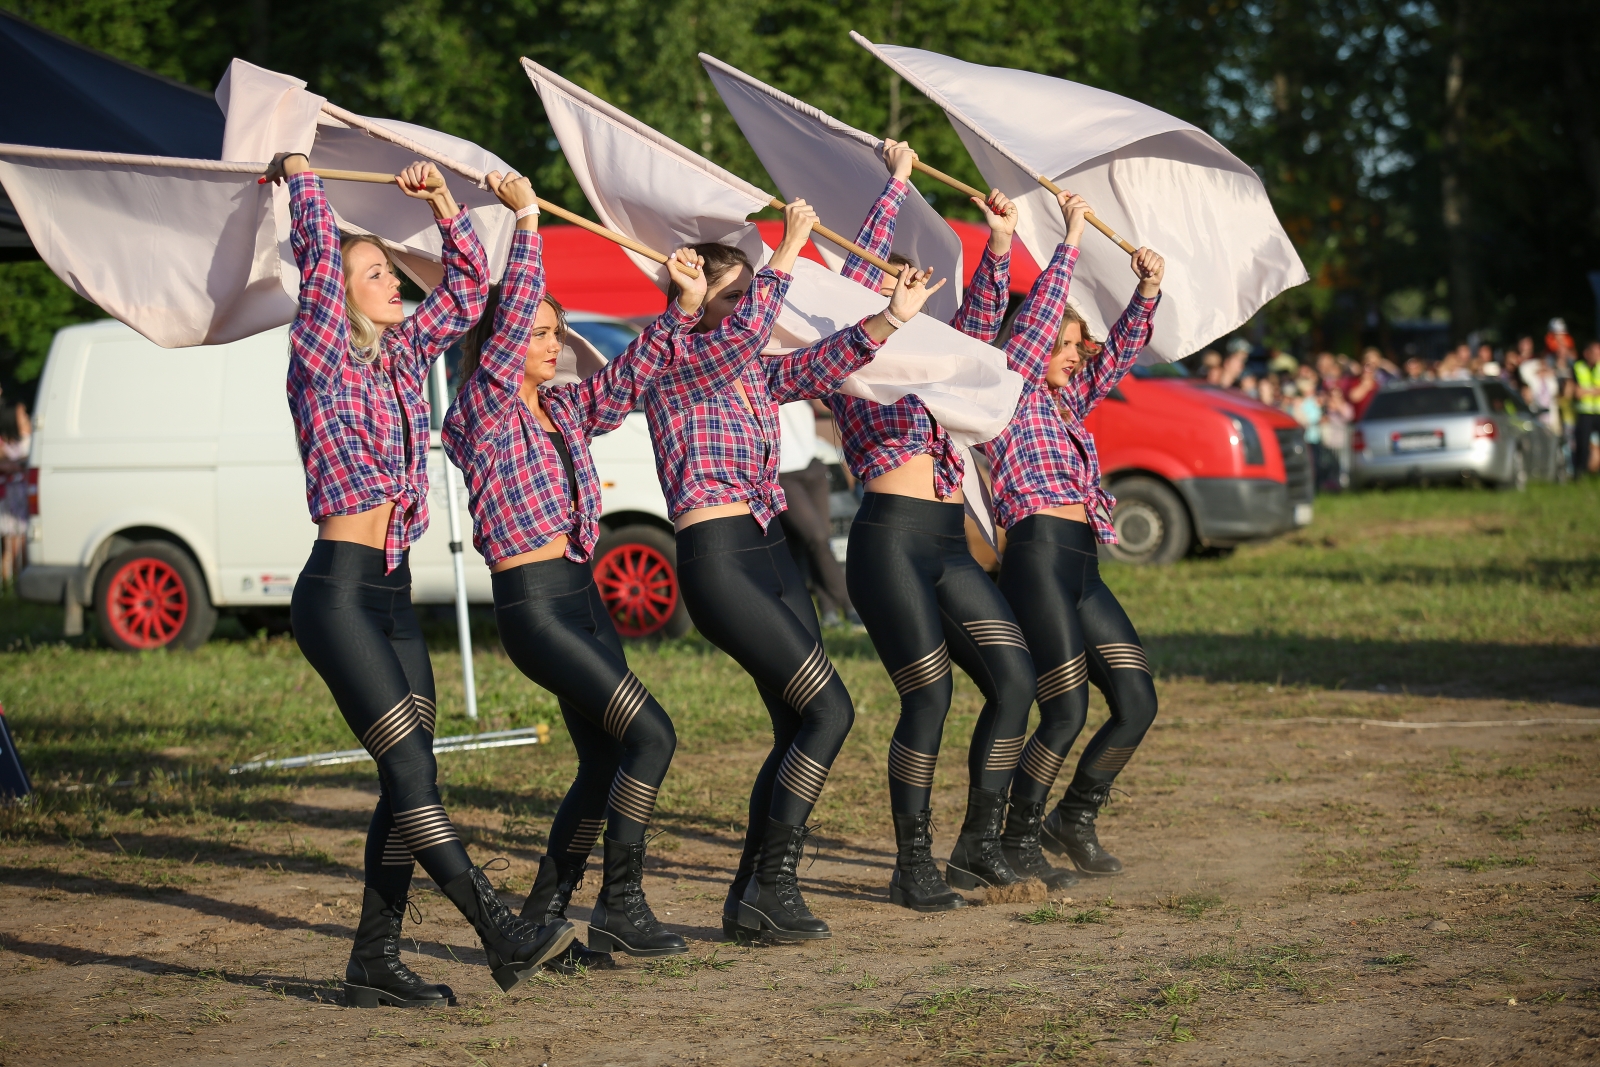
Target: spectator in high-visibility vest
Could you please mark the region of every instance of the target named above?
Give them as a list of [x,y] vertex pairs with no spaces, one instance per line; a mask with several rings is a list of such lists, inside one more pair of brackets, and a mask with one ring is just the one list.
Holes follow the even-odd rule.
[[1600,434],[1600,341],[1591,341],[1584,349],[1581,357],[1574,362],[1573,369],[1577,388],[1574,451],[1574,465],[1577,473],[1600,473],[1600,447],[1594,439]]

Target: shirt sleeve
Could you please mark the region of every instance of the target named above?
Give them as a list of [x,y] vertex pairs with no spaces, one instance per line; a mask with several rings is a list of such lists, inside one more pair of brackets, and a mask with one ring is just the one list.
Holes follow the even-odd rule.
[[1049,359],[1059,331],[1078,251],[1078,247],[1060,244],[1049,265],[1036,281],[1014,320],[1011,337],[1005,347],[1008,367],[1040,387],[1045,387]]
[[1011,254],[1009,249],[998,256],[985,244],[982,258],[960,307],[949,324],[960,332],[988,344],[993,343],[1002,327],[1009,300],[1009,273]]
[[709,396],[728,388],[767,344],[792,276],[764,266],[755,275],[750,288],[733,312],[710,333],[691,333],[685,330],[674,334],[671,367],[656,386],[657,394],[693,398]]
[[297,316],[290,327],[291,359],[295,369],[319,392],[328,392],[339,384],[342,365],[350,347],[344,301],[345,286],[338,228],[318,176],[308,170],[289,177],[291,217],[291,246],[300,274]]
[[490,275],[485,251],[471,224],[469,211],[463,207],[454,217],[436,221],[442,236],[443,279],[423,301],[415,312],[397,327],[398,338],[406,351],[398,364],[420,383],[434,360],[475,324],[485,308]]
[[1122,316],[1113,326],[1099,356],[1074,377],[1067,390],[1063,390],[1064,399],[1076,409],[1081,419],[1126,375],[1149,342],[1153,327],[1153,317],[1162,294],[1146,299],[1137,290]]
[[[898,212],[910,185],[892,176],[869,212],[856,239],[856,245],[886,260],[892,249],[894,230]],[[883,271],[851,252],[846,258],[841,273],[843,277],[853,280],[874,291],[878,291],[883,283]]]
[[865,330],[864,321],[834,333],[814,344],[786,354],[764,360],[762,368],[773,400],[779,404],[803,400],[826,398],[841,386],[845,379],[872,360],[881,346]]
[[684,312],[675,300],[669,302],[667,308],[613,360],[591,377],[568,387],[574,400],[574,414],[591,438],[617,429],[637,406],[642,397],[655,383],[658,377],[671,363],[676,353],[678,335],[693,326],[700,314]]

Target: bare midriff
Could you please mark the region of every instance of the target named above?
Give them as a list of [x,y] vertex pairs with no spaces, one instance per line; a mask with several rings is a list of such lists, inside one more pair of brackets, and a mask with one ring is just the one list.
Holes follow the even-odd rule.
[[562,534],[540,548],[512,556],[493,564],[490,569],[492,573],[497,573],[530,563],[545,561],[563,557],[569,542],[568,535]]
[[386,547],[388,529],[394,506],[393,502],[387,502],[372,509],[357,514],[327,517],[319,523],[318,539],[354,542],[382,550]]
[[913,457],[893,470],[864,482],[866,492],[905,496],[919,499],[951,503],[963,503],[965,498],[959,486],[951,496],[941,498],[936,494],[934,474],[934,458],[926,453]]
[[705,521],[739,515],[748,515],[752,512],[747,502],[735,502],[731,503],[691,509],[674,518],[674,530],[681,531],[692,525]]
[[1055,507],[1041,510],[1033,514],[1050,516],[1067,520],[1087,523],[1086,507],[1082,504],[1076,503],[1062,505]]

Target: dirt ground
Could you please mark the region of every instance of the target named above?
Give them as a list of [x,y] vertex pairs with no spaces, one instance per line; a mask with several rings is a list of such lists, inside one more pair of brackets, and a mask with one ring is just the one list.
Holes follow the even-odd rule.
[[[355,789],[305,787],[285,822],[247,838],[205,827],[118,830],[102,839],[32,841],[0,848],[0,1063],[284,1065],[330,1062],[459,1065],[975,1062],[1473,1064],[1586,1062],[1600,1058],[1600,806],[1594,701],[1568,705],[1339,692],[1220,700],[1217,685],[1164,692],[1164,718],[1125,777],[1128,791],[1103,818],[1102,840],[1127,863],[1124,877],[1080,882],[1065,901],[984,905],[926,917],[886,904],[891,837],[821,837],[820,857],[804,870],[807,898],[835,931],[830,942],[748,949],[719,944],[718,911],[734,856],[734,834],[675,833],[657,843],[648,888],[658,915],[690,940],[691,954],[568,979],[545,975],[499,996],[471,932],[436,893],[424,894],[407,962],[458,991],[460,1007],[432,1012],[343,1009],[338,987],[359,902],[359,834],[374,797]],[[1583,724],[1416,730],[1262,720],[1285,712],[1437,721],[1578,718]],[[510,848],[502,883],[516,906],[531,880],[538,850]],[[961,798],[951,789],[938,796],[939,849],[949,850]],[[503,815],[458,810],[462,826],[498,833]],[[581,930],[597,881],[592,877],[571,911]]]

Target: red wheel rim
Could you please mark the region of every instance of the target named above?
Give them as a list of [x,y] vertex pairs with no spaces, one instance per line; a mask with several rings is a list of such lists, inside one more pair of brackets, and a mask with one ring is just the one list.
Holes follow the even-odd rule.
[[188,592],[181,576],[170,564],[155,558],[140,558],[125,564],[113,576],[109,584],[105,605],[111,628],[118,638],[134,649],[161,648],[172,642],[186,622],[188,610]]
[[672,566],[664,554],[648,545],[630,542],[607,551],[595,564],[595,580],[619,634],[626,637],[642,637],[655,633],[667,624],[678,605],[678,588]]

